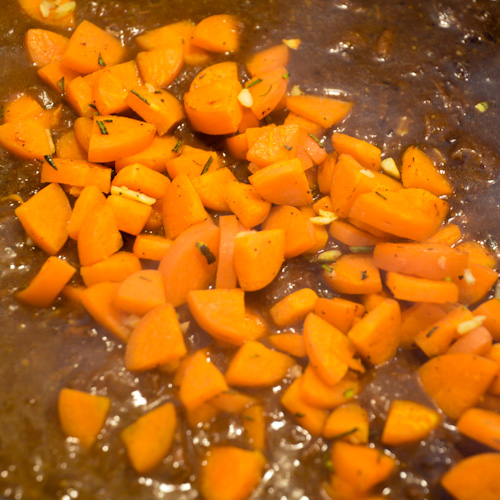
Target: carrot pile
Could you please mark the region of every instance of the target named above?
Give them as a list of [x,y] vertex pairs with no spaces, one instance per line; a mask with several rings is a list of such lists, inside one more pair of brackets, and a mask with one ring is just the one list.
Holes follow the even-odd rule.
[[[266,435],[270,421],[263,402],[251,390],[284,384],[280,402],[291,420],[329,443],[331,472],[325,490],[335,499],[366,498],[397,470],[396,447],[425,439],[448,417],[461,433],[493,450],[461,461],[442,478],[442,486],[457,498],[498,498],[500,486],[496,473],[499,461],[500,415],[481,404],[500,396],[500,299],[491,296],[498,278],[495,255],[479,242],[464,240],[459,227],[446,221],[452,184],[420,147],[407,147],[398,166],[373,144],[330,129],[352,112],[353,102],[306,94],[289,83],[289,44],[283,43],[254,54],[243,68],[230,58],[238,50],[242,21],[231,15],[213,15],[196,24],[184,20],[136,36],[141,51],[132,60],[118,39],[86,20],[76,25],[70,7],[65,17],[50,9],[44,20],[75,27],[69,38],[48,30],[30,29],[25,44],[43,82],[62,96],[60,106],[45,111],[30,94],[19,94],[6,104],[0,132],[0,144],[18,157],[41,161],[41,189],[14,211],[30,239],[49,256],[47,261],[17,298],[27,306],[46,307],[57,303],[59,295],[82,304],[91,316],[125,344],[124,364],[132,373],[158,369],[171,376],[179,398],[157,407],[120,431],[132,467],[140,474],[155,468],[165,457],[179,434],[178,419],[184,417],[191,426],[206,425],[223,412],[240,416],[247,440],[246,449],[228,445],[212,446],[200,461],[199,489],[206,499],[245,499],[258,485],[266,468]],[[400,349],[419,349],[428,359],[416,373],[429,397],[429,405],[394,398],[389,409],[378,449],[370,444],[370,416],[358,401],[367,371],[390,361]],[[107,397],[62,387],[58,410],[64,434],[78,438],[83,449],[90,449],[98,438],[113,404]],[[327,298],[310,288],[297,289],[261,312],[250,308],[246,297],[274,282],[287,258],[308,259],[332,292]],[[195,132],[223,137],[224,150],[205,150],[183,142],[175,127],[187,122]],[[198,325],[214,343],[194,352],[186,338],[189,323],[181,323],[176,308],[186,305]],[[167,90],[189,64],[199,68],[181,102]],[[79,264],[73,265],[59,255],[70,239],[76,243]],[[60,110],[68,105],[77,115],[70,129],[61,130]],[[229,363],[222,371],[212,354],[215,346],[226,346]],[[235,161],[246,162],[249,179],[239,181],[232,167]],[[463,476],[482,473],[486,477],[463,484]],[[29,14],[32,2],[23,0],[21,4]],[[124,247],[124,235],[134,244]]]

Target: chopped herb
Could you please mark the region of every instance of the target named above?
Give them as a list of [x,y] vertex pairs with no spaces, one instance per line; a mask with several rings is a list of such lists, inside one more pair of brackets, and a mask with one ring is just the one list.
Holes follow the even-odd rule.
[[246,87],[248,89],[255,85],[256,85],[262,82],[262,80],[261,78],[257,78],[257,79],[247,84]]
[[3,103],[0,107],[0,118],[2,118],[3,120],[4,116],[4,106]]
[[298,418],[302,418],[306,416],[304,413],[297,412],[293,415]]
[[361,254],[362,253],[371,253],[374,251],[374,247],[372,246],[356,246],[352,247],[349,247],[349,250],[353,253]]
[[160,90],[156,90],[155,89],[154,94],[162,94],[162,91]]
[[98,62],[99,66],[103,67],[107,65],[106,64],[101,54],[102,53],[99,53]]
[[385,200],[387,200],[387,198],[380,193],[376,191],[375,190],[375,194],[376,194],[380,197]]
[[340,434],[336,435],[331,438],[334,440],[341,439],[350,435],[356,432],[359,429],[356,427],[353,428]]
[[176,144],[175,146],[172,150],[172,151],[177,153],[179,150],[182,144],[182,140],[180,139],[179,139]]
[[95,104],[91,103],[89,104],[88,105],[88,106],[95,110],[96,113],[95,113],[98,117],[100,114],[98,110],[98,109]]
[[260,95],[260,97],[266,96],[271,91],[272,87],[272,85],[270,85],[269,89],[263,94]]
[[196,247],[200,252],[206,259],[208,264],[213,264],[216,260],[216,259],[215,255],[214,255],[206,244],[202,242],[196,242]]
[[446,277],[442,279],[446,282],[450,282],[452,281],[451,277]]
[[324,263],[321,267],[327,272],[332,272],[333,270],[333,268],[332,267],[325,264]]
[[325,453],[323,459],[323,463],[328,472],[333,473],[334,471],[333,463],[331,460],[329,453]]
[[150,105],[149,101],[138,93],[138,92],[132,89],[130,92],[133,94],[148,105]]
[[490,235],[487,236],[486,243],[487,247],[493,252],[497,252],[499,247],[499,246],[496,240]]
[[64,75],[57,83],[57,85],[63,94],[65,91],[65,80]]
[[426,335],[427,338],[429,338],[433,335],[432,334],[439,328],[436,326],[432,328]]
[[254,358],[258,358],[261,356],[258,354],[254,354],[250,357],[252,358],[256,359]]
[[251,421],[254,421],[254,418],[249,415],[245,415],[247,414],[243,415],[244,419]]
[[50,154],[49,155],[45,155],[44,158],[51,167],[57,171],[58,169]]
[[476,110],[477,110],[482,113],[488,110],[489,105],[488,102],[484,101],[482,102],[480,102],[475,105]]
[[105,119],[104,118],[103,123],[111,123],[114,121],[111,119]]
[[213,161],[213,157],[211,156],[210,156],[205,165],[201,173],[201,175],[205,174],[208,170]]
[[308,133],[308,136],[312,138],[321,148],[324,148],[324,144],[322,140],[318,139],[314,134],[310,133]]
[[107,131],[106,127],[103,122],[98,120],[96,122],[99,128],[102,135],[108,135],[108,131]]
[[141,275],[140,277],[139,275],[139,278],[146,281],[151,282],[151,279],[150,279],[146,277]]
[[284,148],[288,151],[290,151],[294,148],[292,147],[287,145],[283,143],[284,144],[282,144]]
[[367,270],[362,270],[364,271],[361,271],[360,279],[363,281],[367,279],[368,278],[368,274]]
[[290,75],[288,71],[283,75],[282,79],[283,78],[284,79],[288,79]]
[[348,389],[346,389],[343,394],[346,399],[351,399],[354,395],[354,389],[350,388]]

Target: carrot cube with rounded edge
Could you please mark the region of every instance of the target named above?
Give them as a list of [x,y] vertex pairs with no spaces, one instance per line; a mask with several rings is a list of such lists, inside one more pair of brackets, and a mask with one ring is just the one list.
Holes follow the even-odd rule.
[[279,105],[286,93],[288,81],[288,72],[285,67],[279,67],[265,73],[261,73],[247,83],[246,87],[249,91],[252,97],[252,105],[250,109],[259,120],[270,114]]
[[368,415],[365,409],[361,407],[358,403],[350,402],[352,403],[346,403],[334,409],[327,419],[323,431],[323,436],[328,439],[341,439],[352,444],[365,444],[368,442],[369,428],[369,422]]
[[313,312],[318,297],[315,291],[309,288],[303,288],[288,295],[272,306],[269,312],[276,325],[281,327],[291,325],[300,321],[306,317],[308,313]]
[[492,411],[480,408],[470,408],[461,415],[457,423],[457,428],[460,433],[464,435],[500,452],[500,415]]
[[295,357],[305,357],[307,354],[303,337],[302,335],[293,333],[288,333],[284,333],[271,335],[267,338],[273,347],[279,350],[291,355]]
[[265,73],[279,67],[286,67],[289,59],[289,48],[283,43],[258,52],[252,55],[245,64],[250,75],[255,76],[259,74]]
[[25,118],[25,119],[9,122],[0,125],[0,145],[13,154],[22,158],[42,160],[53,153],[51,141],[47,130],[41,121],[34,118]]
[[479,306],[473,310],[473,316],[486,316],[483,324],[488,330],[496,341],[500,341],[500,299],[496,298],[492,298]]
[[377,147],[365,141],[341,133],[335,132],[332,137],[332,143],[335,150],[338,154],[349,154],[355,159],[364,167],[375,171],[380,170],[381,158],[381,150]]
[[259,404],[254,404],[242,412],[242,423],[248,437],[249,444],[256,450],[264,451],[266,443],[266,420],[263,406]]
[[354,103],[327,97],[309,95],[299,95],[297,96],[289,96],[286,100],[286,107],[292,112],[300,116],[316,123],[324,128],[328,128],[340,121],[348,114]]
[[223,14],[208,16],[197,24],[191,36],[191,43],[196,46],[211,52],[222,53],[233,53],[239,49],[240,41],[240,32],[241,28],[238,16]]
[[131,165],[126,166],[119,171],[113,179],[112,186],[120,187],[124,187],[137,192],[156,199],[162,198],[166,193],[170,184],[170,180],[164,175],[140,164],[136,163]]
[[83,281],[87,287],[104,281],[117,282],[121,282],[132,274],[141,270],[141,264],[139,258],[130,252],[120,251],[105,259],[88,266],[81,266],[80,271]]
[[60,61],[68,42],[68,38],[62,35],[52,31],[43,29],[30,29],[26,31],[25,42],[29,55],[33,63],[37,66],[43,66],[56,61]]
[[230,210],[229,206],[226,200],[226,188],[229,182],[236,182],[236,178],[230,169],[224,167],[216,170],[206,172],[206,173],[192,179],[192,184],[199,196],[205,208],[222,212],[229,212]]
[[157,89],[166,87],[172,83],[181,71],[184,60],[184,53],[182,44],[173,42],[169,46],[138,53],[136,59],[138,68],[145,83],[152,85]]
[[153,234],[139,234],[134,241],[133,250],[133,254],[140,259],[143,259],[157,261],[161,261],[161,260],[172,243],[172,240],[165,238],[165,237]]
[[144,228],[152,212],[152,207],[141,202],[118,195],[111,194],[106,200],[105,206],[109,208],[112,212],[119,230],[132,235],[138,235]]
[[318,298],[315,303],[313,312],[318,316],[323,319],[342,332],[346,334],[353,325],[356,318],[361,318],[365,312],[364,306],[358,303],[336,297],[332,299],[322,298]]
[[255,188],[251,185],[235,181],[229,181],[225,187],[225,200],[230,210],[241,222],[246,228],[250,229],[264,222],[268,216],[271,209],[271,203],[261,197]]

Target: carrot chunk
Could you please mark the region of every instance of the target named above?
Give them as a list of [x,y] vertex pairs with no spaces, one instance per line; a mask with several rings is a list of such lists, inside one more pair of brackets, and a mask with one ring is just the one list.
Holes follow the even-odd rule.
[[312,312],[318,299],[316,292],[309,288],[303,288],[288,295],[272,306],[269,312],[275,324],[280,327],[292,325],[302,320],[311,312]]
[[173,440],[177,424],[177,420],[175,408],[172,403],[167,403],[150,411],[128,426],[121,432],[120,436],[126,448],[130,460],[135,470],[140,473],[146,472],[152,469],[159,464],[169,451]]
[[221,14],[207,17],[197,24],[191,36],[191,43],[196,46],[211,52],[222,53],[232,53],[238,50],[240,42],[239,39],[241,27],[239,18],[233,15]]
[[133,252],[138,258],[156,261],[161,261],[161,260],[172,243],[173,241],[162,236],[151,234],[139,234],[134,241]]
[[279,67],[286,67],[289,59],[289,48],[284,44],[281,44],[274,46],[251,55],[246,64],[247,69],[251,76],[256,77],[254,76],[268,72]]
[[217,269],[215,286],[219,289],[234,289],[237,285],[237,278],[233,259],[235,242],[239,227],[237,218],[233,215],[219,217],[220,238],[219,261]]
[[300,116],[320,125],[325,128],[328,128],[340,121],[348,114],[354,103],[331,98],[309,95],[287,96],[286,103],[286,107],[291,111]]
[[296,357],[305,357],[307,354],[303,337],[302,335],[293,333],[283,333],[271,335],[267,338],[274,348]]
[[369,426],[368,413],[358,403],[346,403],[334,409],[327,419],[323,432],[323,436],[328,439],[341,439],[352,444],[365,444],[368,442]]
[[480,315],[486,317],[483,324],[488,330],[496,341],[500,340],[500,299],[496,298],[493,298],[479,305],[473,312],[474,316]]
[[[472,263],[469,263],[464,275],[453,278],[453,282],[458,288],[460,302],[467,305],[476,303],[485,298],[497,281],[498,279],[498,273],[489,267]],[[466,272],[468,276],[465,276]]]
[[30,29],[26,32],[25,41],[26,47],[33,63],[37,66],[43,66],[61,59],[68,42],[68,38],[55,32],[43,29]]
[[461,415],[457,423],[457,428],[459,432],[495,450],[500,451],[500,415],[492,411],[479,408],[470,408]]
[[105,423],[106,418],[110,408],[110,400],[108,397],[96,395],[73,389],[64,388],[59,392],[58,407],[59,417],[63,431],[68,437],[76,437],[79,441],[80,445],[86,450],[90,449],[93,444],[96,440]]
[[445,317],[447,313],[442,306],[422,302],[424,303],[416,303],[401,313],[400,342],[400,346],[403,348],[408,348],[413,347],[416,336],[422,331],[429,332],[432,325]]
[[258,75],[247,83],[246,87],[249,91],[252,98],[251,110],[258,119],[262,119],[273,111],[279,105],[286,93],[288,81],[288,72],[285,67],[279,67]]
[[137,235],[143,230],[151,214],[152,210],[151,206],[132,199],[126,198],[120,195],[111,194],[106,200],[105,206],[111,209],[115,219],[118,229],[128,234]]
[[257,400],[251,396],[245,394],[231,389],[216,396],[210,400],[210,404],[217,408],[220,411],[233,414],[240,414],[250,407],[256,404]]
[[43,160],[45,156],[50,156],[53,152],[48,130],[46,129],[41,121],[34,118],[26,118],[18,121],[7,122],[0,126],[0,145],[13,154],[22,158],[31,159]]
[[263,406],[259,404],[255,404],[246,409],[242,414],[242,421],[248,438],[249,444],[254,448],[252,449],[263,451],[266,445],[266,420]]
[[105,259],[88,266],[81,266],[80,273],[85,284],[88,287],[101,282],[106,281],[119,283],[126,279],[130,275],[141,270],[141,264],[138,258],[133,253],[121,251],[116,253]]
[[322,298],[318,298],[315,303],[313,312],[318,316],[326,321],[346,335],[353,325],[356,318],[361,318],[364,314],[365,310],[364,305],[341,298],[336,297],[332,299]]
[[170,180],[164,175],[152,169],[137,163],[122,168],[113,179],[112,185],[118,187],[124,187],[137,192],[156,199],[162,198],[166,193],[170,184]]
[[226,184],[225,189],[225,200],[229,208],[237,217],[246,228],[250,229],[264,222],[268,216],[271,209],[271,203],[263,199],[256,189],[251,185],[240,182],[233,181]]
[[166,87],[172,83],[181,71],[184,60],[184,53],[182,44],[178,43],[172,43],[171,45],[137,54],[136,59],[139,70],[145,83],[153,85],[156,89]]

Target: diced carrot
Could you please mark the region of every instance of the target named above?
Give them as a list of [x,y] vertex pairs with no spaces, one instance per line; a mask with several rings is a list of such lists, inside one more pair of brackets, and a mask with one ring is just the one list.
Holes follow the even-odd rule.
[[266,461],[264,456],[259,450],[251,451],[231,446],[211,446],[204,457],[200,473],[200,490],[205,500],[243,500],[249,497],[260,481]]
[[81,74],[63,65],[59,60],[58,62],[52,62],[42,67],[37,71],[38,75],[48,86],[61,95],[65,95],[66,86]]
[[379,271],[374,265],[372,256],[363,254],[347,254],[341,256],[337,261],[332,264],[325,267],[323,275],[326,281],[332,289],[340,293],[351,294],[357,294],[376,293],[382,291],[382,284]]
[[225,187],[225,200],[229,208],[238,218],[245,227],[249,229],[263,223],[268,216],[271,209],[271,203],[260,196],[255,188],[251,185],[240,182],[228,182]]
[[396,299],[417,302],[426,302],[438,304],[454,303],[459,301],[458,288],[453,282],[432,280],[405,275],[391,271],[386,273],[386,284]]
[[307,220],[307,224],[311,231],[313,241],[313,245],[307,250],[304,253],[308,255],[313,255],[321,250],[323,250],[328,242],[329,237],[328,232],[326,226],[319,224],[313,224],[310,219],[316,217],[317,215],[314,209],[310,206],[302,206],[298,208],[304,217],[305,216]]
[[365,445],[356,445],[341,441],[336,441],[333,445],[331,453],[331,461],[336,475],[348,483],[352,485],[359,495],[367,492],[377,484],[387,479],[396,468],[396,460],[382,451]]
[[239,234],[236,239],[234,250],[234,265],[239,284],[242,289],[246,291],[252,291],[259,290],[270,284],[279,272],[284,259],[285,243],[285,234],[283,230],[276,229],[274,230],[264,230],[256,232],[248,232]]
[[470,408],[461,415],[457,423],[457,428],[459,432],[495,450],[500,451],[500,415],[492,411],[479,408]]
[[161,260],[172,243],[172,241],[162,236],[151,234],[139,234],[135,239],[133,247],[133,252],[138,258],[143,259],[157,261],[161,261]]
[[426,243],[436,243],[445,245],[452,246],[459,242],[462,238],[461,230],[456,224],[448,223],[432,236],[426,240]]
[[224,143],[227,150],[232,157],[239,160],[245,160],[248,150],[248,141],[246,133],[240,133],[225,139]]
[[365,294],[361,296],[361,301],[367,312],[370,312],[387,299],[392,297],[385,289],[380,292],[376,293],[371,293]]
[[90,142],[91,133],[93,125],[93,119],[82,116],[75,120],[73,127],[76,139],[82,148],[88,153]]
[[37,274],[26,288],[16,293],[15,297],[22,302],[37,307],[48,307],[57,297],[76,271],[74,267],[66,261],[54,256],[50,256],[45,262]]
[[59,185],[52,183],[39,191],[27,201],[15,209],[15,213],[29,237],[44,251],[50,255],[55,255],[64,245],[68,237],[68,225],[71,215],[71,208],[66,195]]
[[226,391],[219,394],[210,400],[210,403],[218,410],[227,413],[239,415],[252,406],[256,404],[257,400],[253,397],[232,389],[230,390]]
[[234,216],[229,215],[219,217],[220,238],[219,255],[219,260],[217,269],[215,286],[219,289],[232,289],[237,287],[237,278],[233,260],[235,240],[239,229],[238,219]]
[[267,218],[261,227],[265,230],[282,229],[285,233],[285,258],[293,258],[305,252],[311,248],[315,242],[312,224],[302,213],[298,208],[290,205],[285,205],[272,208]]
[[81,304],[81,296],[82,292],[87,288],[81,285],[73,286],[72,284],[68,284],[63,288],[61,292],[61,296],[65,299],[71,302]]
[[298,159],[292,159],[278,162],[263,168],[249,177],[249,180],[261,196],[272,203],[279,205],[306,205],[312,203],[312,193],[306,176]]
[[458,287],[459,293],[459,301],[462,303],[467,305],[476,303],[485,298],[498,280],[498,273],[489,267],[472,263],[469,262],[467,269],[464,274],[468,272],[468,276],[460,276],[453,279],[453,283]]
[[246,63],[246,68],[252,77],[268,72],[279,67],[286,67],[289,59],[289,49],[287,45],[283,44],[279,44],[253,54]]
[[348,223],[365,232],[376,237],[383,241],[387,241],[394,240],[394,236],[389,233],[374,227],[367,223],[358,219],[348,217],[346,220]]
[[79,231],[77,240],[79,260],[82,266],[90,265],[100,261],[110,256],[121,248],[123,244],[123,240],[118,228],[112,209],[107,204],[89,213],[85,218]]
[[30,118],[35,118],[40,120],[45,128],[49,129],[53,128],[57,125],[61,111],[61,106],[54,107],[50,109],[44,109],[35,98],[28,94],[20,94],[4,105],[4,122],[15,122]]
[[180,72],[184,61],[184,52],[182,44],[174,42],[168,46],[144,52],[140,52],[136,57],[137,64],[145,83],[153,85],[157,89],[166,87],[171,84]]
[[329,128],[334,124],[342,120],[348,114],[354,103],[331,98],[309,95],[299,95],[297,96],[289,96],[286,100],[286,106],[289,110],[298,115],[320,125],[325,128]]
[[368,443],[369,427],[368,413],[358,404],[353,402],[351,403],[346,403],[334,409],[327,419],[323,431],[323,436],[328,439],[340,439],[348,442],[352,444],[364,444]]
[[415,276],[428,279],[439,280],[463,275],[465,269],[468,263],[468,255],[454,248],[449,247],[445,245],[422,243],[380,243],[375,246],[373,256],[375,265],[382,270],[391,271]]
[[176,307],[186,302],[189,290],[206,289],[213,281],[215,277],[220,235],[219,228],[209,220],[189,228],[179,235],[166,252],[160,263],[159,270],[163,273],[166,295],[166,301]]
[[484,326],[480,326],[460,336],[450,347],[446,352],[449,353],[464,352],[484,356],[491,350],[493,339],[489,331]]
[[202,427],[209,423],[215,419],[219,412],[210,402],[205,402],[195,408],[190,410],[185,410],[186,416],[186,420],[189,427],[194,429]]
[[334,220],[329,227],[329,233],[333,238],[342,243],[351,247],[371,247],[381,242],[381,239],[371,234],[360,229],[346,221],[342,220]]
[[252,101],[251,110],[258,119],[262,119],[273,111],[279,104],[285,95],[288,82],[288,72],[285,67],[278,67],[265,73],[260,73],[247,83],[246,86],[252,97]]
[[445,490],[455,497],[464,500],[496,500],[500,493],[500,478],[498,472],[500,465],[500,455],[497,453],[481,453],[461,460],[442,476],[441,483]]
[[301,379],[300,392],[301,398],[307,403],[318,408],[329,409],[334,408],[351,400],[355,396],[361,392],[362,384],[356,375],[349,370],[344,377],[333,386],[326,384],[311,364],[307,366]]
[[230,169],[226,167],[223,167],[206,173],[192,179],[192,183],[204,206],[209,209],[224,212],[229,212],[230,210],[225,198],[227,183],[236,181],[236,178]]
[[428,361],[417,370],[424,389],[427,393],[447,416],[453,419],[458,419],[464,411],[476,405],[493,380],[498,370],[497,364],[489,359],[466,353],[456,353],[437,356]]
[[98,112],[102,115],[109,115],[122,113],[128,109],[125,99],[127,95],[127,91],[118,77],[110,70],[108,69],[102,71],[96,79],[92,88],[92,92],[93,102],[97,108]]
[[61,61],[65,66],[80,73],[87,74],[107,66],[111,66],[119,63],[124,59],[125,51],[119,40],[89,21],[83,20],[78,26],[73,33],[67,45]]
[[121,158],[115,161],[115,168],[117,172],[126,166],[137,163],[156,171],[163,172],[166,170],[166,162],[178,156],[178,149],[177,144],[179,141],[177,138],[169,136],[162,136],[164,137],[155,136],[152,142],[149,146],[138,153]]
[[70,0],[63,0],[59,3],[54,5],[50,5],[48,12],[42,13],[39,0],[17,0],[22,9],[33,19],[39,22],[57,27],[66,28],[73,28],[75,21],[74,8],[70,8],[68,12],[64,11],[66,4],[70,2]]
[[129,234],[136,235],[142,232],[150,216],[152,210],[151,206],[119,195],[109,195],[105,204],[112,212],[116,221],[117,226],[119,230]]
[[280,334],[269,335],[268,339],[272,346],[277,349],[291,355],[295,357],[305,357],[307,354],[304,342],[303,336],[299,334],[291,333],[282,333]]
[[300,388],[302,381],[300,376],[284,392],[280,399],[281,403],[291,414],[299,424],[310,432],[313,436],[320,436],[322,432],[327,416],[327,411],[309,404],[301,397]]
[[365,168],[376,171],[380,170],[381,158],[381,150],[377,147],[367,142],[345,134],[335,132],[332,137],[332,143],[335,150],[339,155],[344,154],[349,154]]
[[109,257],[105,259],[88,266],[81,266],[80,271],[83,281],[87,287],[105,281],[120,283],[132,274],[141,270],[141,264],[138,258],[133,253],[121,251],[113,254]]
[[242,414],[242,422],[248,437],[249,444],[256,450],[264,451],[266,444],[266,422],[263,405],[255,404],[246,409]]
[[21,120],[12,122],[7,122],[0,126],[0,145],[13,154],[22,158],[31,159],[43,160],[45,156],[49,156],[54,152],[49,133],[41,121],[34,118],[26,118]]
[[212,362],[210,362],[202,351],[198,351],[188,359],[184,374],[180,383],[179,393],[179,397],[184,406],[187,410],[191,410],[214,397],[218,394],[229,389],[224,376]]
[[320,317],[345,334],[350,330],[354,323],[355,318],[360,318],[364,315],[365,309],[361,304],[344,299],[336,297],[332,299],[322,298],[318,298],[315,303],[313,312]]
[[473,315],[476,316],[480,315],[486,317],[483,324],[488,330],[496,341],[500,341],[500,299],[496,298],[492,298],[479,306],[473,311]]
[[125,446],[130,460],[135,470],[140,473],[144,473],[157,466],[169,451],[174,437],[177,424],[177,419],[174,403],[166,403],[154,409],[143,415],[133,423],[124,428],[120,434],[121,439]]
[[401,313],[400,342],[400,346],[403,348],[410,348],[414,346],[415,337],[422,331],[429,332],[431,326],[442,319],[447,314],[442,306],[423,302],[421,303],[416,303]]
[[241,22],[237,16],[225,14],[219,14],[210,16],[205,18],[197,24],[191,36],[191,43],[196,46],[211,52],[222,53],[232,53],[238,51],[240,44],[240,40]]
[[67,101],[73,108],[79,116],[91,118],[95,111],[93,97],[93,88],[86,80],[86,79],[80,76],[76,76],[68,81],[65,79],[64,83],[65,97]]
[[286,296],[270,308],[269,313],[275,324],[280,327],[288,326],[296,323],[304,319],[309,313],[313,311],[318,297],[314,290],[307,288],[303,288]]
[[64,159],[85,160],[87,157],[87,153],[80,145],[76,138],[74,131],[70,130],[62,135],[57,139],[55,144],[56,152],[56,157],[60,159]]
[[218,171],[222,165],[219,155],[214,151],[210,151],[186,147],[183,147],[181,155],[166,162],[166,166],[169,176],[173,179],[181,174],[185,174],[192,180],[208,173],[214,173]]
[[119,171],[112,181],[112,186],[124,187],[156,199],[162,198],[166,193],[170,184],[170,180],[164,175],[140,164],[136,163],[125,167]]
[[[399,303],[392,299],[386,299],[376,307],[365,315],[349,330],[348,337],[356,347],[357,350],[364,359],[375,365],[379,365],[391,359],[396,353],[399,346],[399,330],[401,322]],[[384,331],[383,335],[379,334]]]
[[126,97],[125,102],[140,116],[147,122],[155,126],[157,130],[158,135],[163,136],[184,118],[184,111],[181,103],[173,95],[166,91],[162,90],[151,92],[144,87],[137,86],[132,88]]
[[68,223],[67,230],[68,234],[72,239],[77,240],[81,227],[86,216],[90,213],[104,206],[106,200],[99,187],[95,185],[89,185],[83,189],[76,201]]
[[207,219],[209,216],[205,209],[199,196],[186,174],[179,174],[171,183],[164,198],[163,207],[163,222],[165,233],[168,238],[175,238],[186,229]]
[[186,355],[187,351],[175,309],[169,304],[163,303],[152,309],[143,316],[131,333],[126,347],[125,358],[125,365],[128,370],[135,371],[149,370],[158,366],[173,362],[178,361]]
[[84,160],[54,158],[51,162],[55,167],[46,161],[42,164],[41,173],[41,183],[48,183],[53,182],[78,187],[84,188],[88,186],[96,186],[104,193],[110,193],[112,169],[91,163]]
[[90,449],[96,440],[105,423],[111,404],[109,397],[102,396],[64,387],[59,393],[58,404],[58,411],[59,417],[63,431],[67,436],[77,438],[82,448],[86,450]]
[[128,156],[135,154],[149,146],[153,140],[156,133],[156,129],[153,125],[137,120],[121,116],[95,116],[91,131],[88,153],[89,157],[89,161],[101,163],[110,162]]
[[319,165],[323,163],[326,159],[328,155],[321,141],[314,134],[306,132],[305,130],[300,130],[299,141],[299,147],[302,147],[307,155],[311,160],[314,165]]
[[469,257],[469,262],[473,264],[486,266],[492,269],[496,267],[497,262],[497,258],[495,254],[489,249],[478,242],[474,241],[466,241],[456,246],[457,249],[461,251],[466,253]]
[[37,66],[43,66],[61,59],[68,42],[68,38],[55,32],[43,29],[29,29],[26,33],[25,40],[25,44],[32,62]]
[[293,358],[285,354],[269,349],[259,342],[250,340],[247,340],[239,349],[230,362],[226,374],[226,379],[229,385],[233,386],[252,387],[263,387],[275,385],[286,376],[287,372],[295,363]]
[[437,411],[428,407],[413,401],[396,399],[392,401],[386,420],[381,439],[382,443],[389,445],[399,445],[410,442],[418,441],[426,438],[434,429],[438,427],[441,421],[441,416]]

